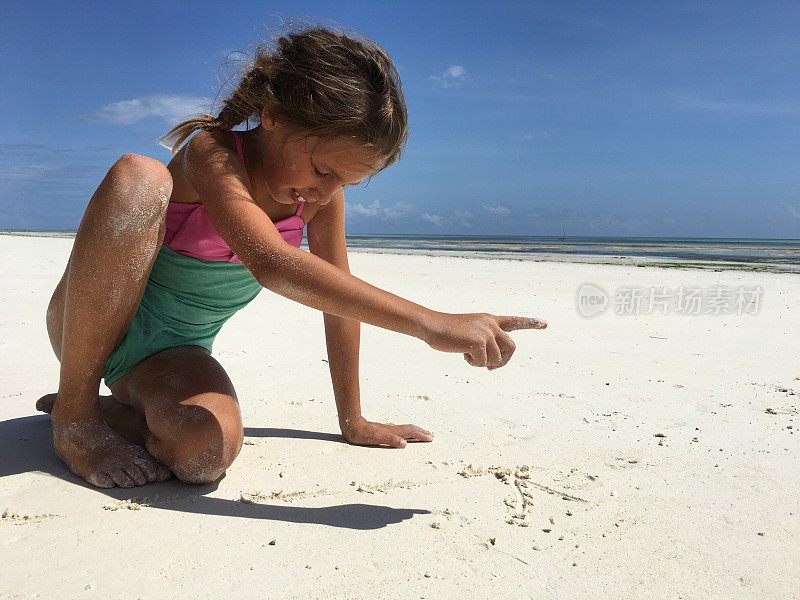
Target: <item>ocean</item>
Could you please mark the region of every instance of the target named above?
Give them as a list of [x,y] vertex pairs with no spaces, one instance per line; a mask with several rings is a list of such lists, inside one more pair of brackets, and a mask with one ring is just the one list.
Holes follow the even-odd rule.
[[386,251],[475,256],[522,260],[584,262],[617,264],[652,265],[666,268],[673,267],[724,269],[737,269],[800,273],[800,239],[706,238],[624,237],[461,236],[364,235],[347,235],[348,247],[354,250]]
[[[381,235],[347,234],[348,249],[358,252],[380,252],[442,255],[536,261],[555,261],[656,266],[664,268],[694,268],[720,270],[733,269],[739,270],[800,273],[800,239],[615,237],[482,236],[406,235]],[[74,237],[75,231],[0,231],[1,234],[58,237]]]

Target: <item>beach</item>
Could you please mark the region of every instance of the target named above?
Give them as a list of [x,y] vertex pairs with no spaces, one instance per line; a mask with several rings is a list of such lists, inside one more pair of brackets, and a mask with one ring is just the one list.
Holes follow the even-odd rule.
[[[0,542],[3,552],[0,598],[372,598],[390,595],[405,598],[800,598],[800,471],[798,331],[800,327],[800,276],[789,273],[521,260],[361,251],[349,255],[353,275],[435,310],[534,316],[549,321],[547,330],[513,332],[517,350],[509,365],[491,372],[469,366],[460,355],[435,352],[420,340],[363,325],[360,367],[363,415],[370,420],[418,425],[435,433],[433,443],[411,443],[403,450],[350,446],[339,434],[327,362],[321,313],[266,291],[225,325],[213,350],[236,386],[245,425],[245,446],[224,478],[208,486],[189,486],[175,480],[131,489],[95,489],[72,475],[53,453],[48,416],[35,412],[35,400],[57,390],[59,367],[45,332],[45,309],[69,256],[72,238],[0,236],[0,399]],[[679,300],[692,290],[701,292],[701,307]]]

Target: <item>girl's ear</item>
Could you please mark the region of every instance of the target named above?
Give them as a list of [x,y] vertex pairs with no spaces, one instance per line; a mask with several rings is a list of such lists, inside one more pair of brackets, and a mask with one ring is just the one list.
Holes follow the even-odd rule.
[[261,114],[261,125],[265,130],[272,131],[276,128],[276,122],[268,112],[265,109]]

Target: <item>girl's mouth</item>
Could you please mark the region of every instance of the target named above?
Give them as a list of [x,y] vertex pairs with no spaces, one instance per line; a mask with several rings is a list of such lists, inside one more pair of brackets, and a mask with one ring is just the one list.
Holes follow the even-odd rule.
[[298,193],[296,189],[292,188],[291,193],[291,195],[294,201],[303,203],[306,202],[305,198]]

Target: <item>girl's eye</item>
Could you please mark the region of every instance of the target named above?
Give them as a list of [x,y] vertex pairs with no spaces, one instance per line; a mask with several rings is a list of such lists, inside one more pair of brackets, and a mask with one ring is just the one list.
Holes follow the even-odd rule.
[[314,165],[314,171],[316,176],[322,178],[327,176],[331,174],[320,172]]

